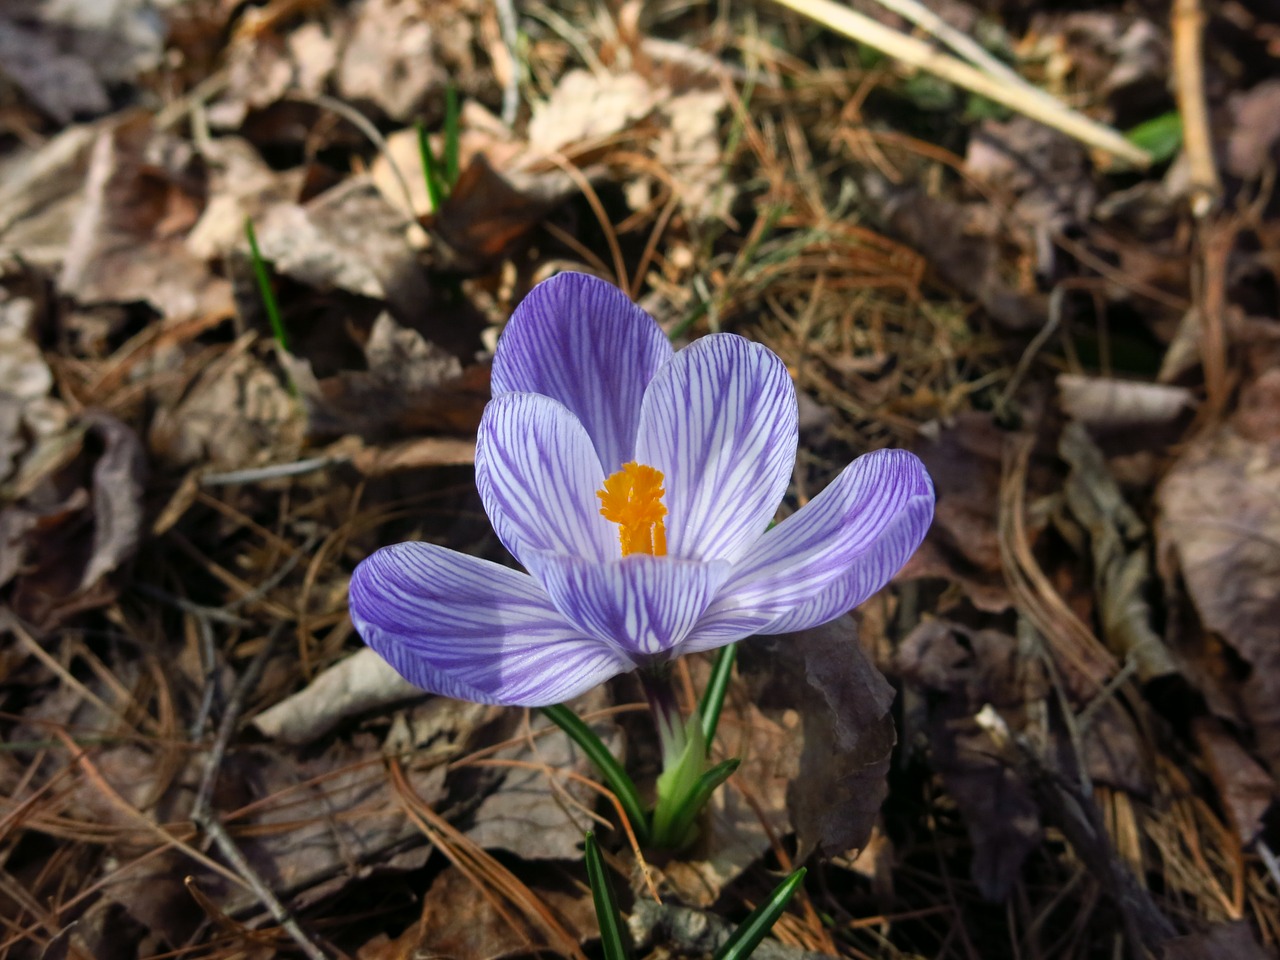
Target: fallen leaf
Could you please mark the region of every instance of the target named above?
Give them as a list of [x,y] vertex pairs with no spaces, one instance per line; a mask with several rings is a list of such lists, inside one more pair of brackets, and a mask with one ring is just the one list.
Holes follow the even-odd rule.
[[93,125],[76,125],[68,128],[34,151],[16,151],[6,158],[0,172],[0,253],[20,252],[24,261],[39,268],[56,269],[63,260],[75,220],[81,207],[90,155],[100,127]]
[[1197,717],[1192,724],[1192,731],[1207,766],[1222,805],[1244,848],[1251,847],[1263,830],[1265,817],[1273,802],[1278,799],[1276,783],[1221,722],[1209,717]]
[[425,339],[417,330],[403,327],[384,311],[377,317],[364,348],[367,370],[343,370],[319,380],[306,360],[286,355],[283,360],[307,407],[309,436],[353,434],[369,439],[427,431],[473,433],[488,399],[488,369],[477,365],[464,368],[456,355]]
[[112,106],[106,89],[89,62],[77,54],[61,50],[51,31],[46,28],[28,26],[7,17],[0,17],[0,58],[5,74],[18,85],[32,102],[62,126],[76,119],[85,119],[106,113]]
[[[1280,625],[1276,598],[1280,591],[1280,499],[1280,438],[1251,440],[1227,425],[1189,445],[1157,489],[1158,516],[1157,535],[1160,557],[1168,581],[1177,570],[1205,627],[1220,637],[1247,668],[1237,678],[1238,702],[1255,732],[1257,750],[1276,777],[1280,777]],[[1192,682],[1210,682],[1212,677],[1195,674]],[[1236,700],[1229,689],[1222,694]]]
[[430,110],[437,117],[442,116],[444,88],[452,82],[465,90],[475,86],[478,71],[474,51],[476,44],[476,0],[452,0],[423,6],[415,0],[366,0],[356,7],[354,19],[340,57],[335,81],[340,95],[347,100],[370,103],[392,119],[405,123]]
[[1064,485],[1065,506],[1087,533],[1093,564],[1095,594],[1102,634],[1112,651],[1135,664],[1140,678],[1145,682],[1180,672],[1153,625],[1154,615],[1147,600],[1151,585],[1147,527],[1125,500],[1115,480],[1109,474],[1101,452],[1080,423],[1071,422],[1063,430],[1058,444],[1061,455],[1071,468]]
[[[588,829],[596,829],[582,810],[594,810],[601,794],[582,783],[560,775],[569,771],[592,780],[600,775],[574,742],[557,730],[549,735],[534,738],[496,754],[495,759],[513,761],[498,789],[486,796],[472,816],[473,824],[466,832],[468,837],[484,849],[503,849],[527,861],[580,859],[583,836]],[[615,721],[593,721],[592,728],[614,755],[618,756],[622,737]],[[603,690],[599,688],[573,702],[572,709],[581,716],[605,705]],[[530,728],[532,734],[552,728],[550,721],[535,715]],[[545,765],[549,770],[535,768]]]
[[802,718],[804,745],[799,758],[799,770],[787,789],[787,804],[799,844],[798,861],[816,851],[828,857],[863,846],[870,835],[887,791],[886,775],[896,736],[890,712],[894,691],[862,651],[853,619],[842,618],[808,631],[777,637],[759,637],[741,646],[740,663],[743,675],[758,691],[756,698],[761,707],[796,710]]
[[302,745],[318,740],[344,720],[372,711],[388,708],[395,704],[426,696],[423,692],[406,681],[381,657],[370,648],[362,647],[359,651],[320,673],[306,687],[258,714],[252,722],[264,735],[287,744]]
[[[507,902],[500,911],[493,899],[502,897],[500,891],[479,888],[480,880],[452,866],[439,873],[423,900],[422,918],[391,945],[379,940],[358,954],[359,960],[388,960],[392,958],[435,957],[453,960],[492,960],[548,952],[565,955],[567,944],[556,943]],[[590,895],[563,882],[557,884],[555,876],[545,871],[530,888],[542,908],[580,943],[599,934]]]
[[1174,424],[1185,416],[1195,405],[1193,394],[1188,388],[1147,382],[1061,373],[1057,379],[1062,407],[1069,416],[1093,429],[1117,430],[1124,429],[1146,429]]
[[58,281],[61,292],[85,304],[144,302],[168,318],[234,314],[229,281],[211,274],[207,266],[185,248],[185,235],[201,214],[203,185],[193,147],[175,136],[155,131],[149,117],[135,113],[100,131],[91,151],[83,204],[77,214]]
[[10,602],[13,610],[40,629],[47,629],[77,612],[104,605],[114,598],[115,588],[107,581],[137,550],[143,527],[142,493],[146,463],[141,443],[129,427],[102,411],[89,411],[60,438],[64,450],[44,474],[28,479],[33,488],[0,512],[0,524],[10,562],[0,565],[13,584]]

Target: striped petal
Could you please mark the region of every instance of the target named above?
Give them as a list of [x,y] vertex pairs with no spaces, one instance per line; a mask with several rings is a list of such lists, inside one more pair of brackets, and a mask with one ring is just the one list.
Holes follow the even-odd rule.
[[499,342],[492,368],[491,388],[495,397],[512,392],[540,393],[562,402],[584,424],[606,476],[632,458],[644,390],[655,373],[672,355],[672,348],[657,323],[618,288],[602,280],[580,273],[562,273],[536,286],[517,307]]
[[350,586],[350,608],[353,623],[363,639],[408,681],[429,692],[482,703],[538,707],[565,701],[634,666],[611,647],[583,634],[566,622],[531,576],[432,544],[411,542],[391,546],[375,552],[355,569]]
[[686,643],[686,651],[709,649],[755,633],[782,633],[813,626],[845,613],[885,585],[918,548],[933,517],[934,486],[919,458],[904,450],[881,450],[858,458],[810,503],[766,533],[734,571]]
[[727,562],[704,563],[643,555],[635,555],[601,565],[573,557],[548,556],[538,566],[538,576],[556,608],[576,627],[606,643],[614,644],[638,666],[677,648],[697,622],[730,572]]
[[618,556],[616,527],[600,516],[600,502],[596,495],[605,480],[588,435],[576,417],[559,402],[536,394],[510,393],[492,400],[487,406],[478,431],[476,457],[476,480],[482,503],[500,539],[518,560],[532,570],[530,559],[539,552],[575,555],[598,562]]
[[798,408],[793,385],[783,362],[767,348],[731,334],[716,334],[702,338],[680,352],[652,379],[641,412],[636,459],[664,472],[668,555],[684,559],[737,561],[764,532],[786,490],[795,460],[798,441]]

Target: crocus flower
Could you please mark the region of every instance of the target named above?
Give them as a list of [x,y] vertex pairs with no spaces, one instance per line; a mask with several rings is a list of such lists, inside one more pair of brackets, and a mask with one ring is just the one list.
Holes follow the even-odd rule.
[[780,634],[818,625],[845,613],[882,587],[916,550],[931,521],[935,494],[919,458],[903,450],[882,450],[859,457],[803,508],[770,527],[792,475],[798,444],[798,409],[794,387],[784,363],[768,349],[733,334],[712,334],[676,352],[656,322],[611,283],[568,272],[538,285],[517,308],[497,346],[492,372],[492,394],[478,431],[475,470],[481,501],[501,541],[528,573],[424,542],[400,543],[377,551],[356,568],[350,586],[350,614],[361,637],[407,679],[427,691],[481,703],[540,706],[563,702],[622,672],[659,665],[682,654],[713,649],[755,634]]

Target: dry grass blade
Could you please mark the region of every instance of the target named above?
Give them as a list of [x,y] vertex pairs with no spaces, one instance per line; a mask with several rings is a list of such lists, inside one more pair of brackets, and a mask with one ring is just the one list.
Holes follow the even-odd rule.
[[1000,493],[999,544],[1006,580],[1018,603],[1019,608],[1047,641],[1052,655],[1077,706],[1102,692],[1119,667],[1115,659],[1065,602],[1049,580],[1031,550],[1026,525],[1026,477],[1035,439],[1034,434],[1015,440],[1006,462]]
[[1139,167],[1147,167],[1151,161],[1149,154],[1126,140],[1120,133],[1069,108],[1047,93],[1026,86],[1013,86],[955,58],[935,50],[922,40],[899,33],[858,12],[829,0],[774,0],[779,4],[912,66],[992,100]]

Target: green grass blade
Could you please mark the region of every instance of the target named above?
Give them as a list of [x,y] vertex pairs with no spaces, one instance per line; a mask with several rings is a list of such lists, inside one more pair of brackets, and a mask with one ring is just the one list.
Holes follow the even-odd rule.
[[419,121],[416,126],[418,137],[418,145],[424,180],[433,213],[438,213],[444,201],[444,195],[440,183],[440,174],[429,143],[425,126]]
[[714,960],[743,960],[753,952],[785,910],[790,900],[801,884],[806,873],[806,868],[801,867],[785,879],[772,893],[769,898],[747,917],[730,938],[715,955]]
[[736,643],[720,648],[709,679],[699,705],[699,712],[706,749],[709,753],[714,738],[733,671],[737,647]]
[[445,108],[443,157],[444,161],[444,182],[450,190],[456,185],[460,172],[459,164],[460,136],[459,128],[460,108],[456,86],[451,83],[446,87],[446,104]]
[[584,857],[595,910],[601,935],[601,945],[605,960],[628,960],[620,915],[605,865],[594,834],[589,831],[585,837]]
[[640,844],[645,846],[649,839],[649,823],[635,785],[605,745],[575,713],[563,705],[555,705],[541,708],[544,715],[563,730],[584,752],[595,765],[619,801]]
[[279,348],[286,353],[290,350],[282,318],[272,285],[269,271],[260,251],[251,219],[246,217],[244,225],[245,234],[249,245],[252,264],[264,307],[268,316],[274,338]]

